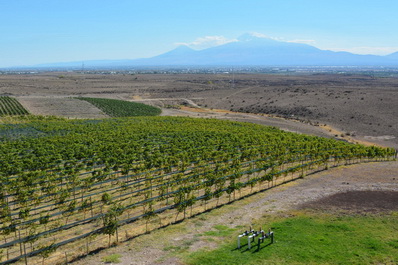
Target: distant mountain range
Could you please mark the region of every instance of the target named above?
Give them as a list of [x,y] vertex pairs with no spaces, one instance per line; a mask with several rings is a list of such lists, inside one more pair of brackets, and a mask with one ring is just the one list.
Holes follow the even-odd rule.
[[[84,61],[85,67],[124,67],[147,66],[398,66],[398,52],[386,56],[368,55],[359,55],[346,52],[337,52],[319,49],[307,44],[277,41],[272,39],[256,37],[250,34],[246,34],[238,38],[237,42],[232,42],[222,45],[202,50],[194,50],[186,46],[180,46],[173,50],[157,56],[149,58],[130,60],[102,60]],[[36,65],[35,67],[81,67],[83,62],[56,63]]]

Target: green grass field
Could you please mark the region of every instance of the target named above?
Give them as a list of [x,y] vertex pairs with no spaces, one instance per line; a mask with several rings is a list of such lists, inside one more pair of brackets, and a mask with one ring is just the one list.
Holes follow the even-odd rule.
[[201,236],[207,236],[209,241],[215,241],[219,243],[218,249],[208,251],[204,250],[191,253],[186,252],[180,253],[187,264],[209,264],[213,265],[220,264],[398,264],[398,214],[394,213],[389,215],[373,216],[328,215],[323,213],[295,212],[290,216],[262,218],[257,225],[265,227],[271,226],[275,234],[275,244],[269,244],[270,240],[266,240],[258,249],[256,245],[249,250],[246,239],[242,240],[243,246],[237,250],[237,236],[247,228],[230,229],[222,226],[214,227],[213,231],[207,233]]

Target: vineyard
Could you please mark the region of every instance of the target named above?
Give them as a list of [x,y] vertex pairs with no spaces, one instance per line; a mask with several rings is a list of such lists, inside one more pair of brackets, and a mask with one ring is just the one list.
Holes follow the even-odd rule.
[[6,96],[0,96],[0,116],[17,115],[24,115],[29,114],[27,110],[14,98],[13,98]]
[[124,101],[120,100],[113,99],[97,98],[93,98],[81,97],[77,99],[84,100],[92,104],[103,111],[108,115],[112,117],[122,117],[145,116],[156,116],[162,112],[159,108],[140,103]]
[[[31,117],[12,124],[0,124],[0,186],[0,231],[2,238],[0,245],[0,264],[7,264],[12,262],[61,264],[117,241],[126,240],[155,228],[169,224],[239,198],[306,175],[311,172],[345,164],[396,159],[395,149],[362,146],[334,140],[285,132],[275,128],[243,123],[208,119],[178,118],[167,117],[123,118],[100,120],[81,120],[43,119]],[[18,131],[18,135],[6,133],[11,130]]]

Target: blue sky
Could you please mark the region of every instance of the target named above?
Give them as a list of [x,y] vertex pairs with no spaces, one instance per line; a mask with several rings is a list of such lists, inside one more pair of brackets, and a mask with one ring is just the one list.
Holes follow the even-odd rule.
[[0,67],[31,65],[40,63],[78,61],[97,59],[130,59],[150,57],[166,52],[182,44],[186,44],[195,49],[201,49],[234,40],[244,33],[253,32],[283,41],[305,42],[319,48],[340,51],[349,51],[354,53],[383,55],[398,51],[398,1],[394,0],[236,0],[72,0],[0,0]]

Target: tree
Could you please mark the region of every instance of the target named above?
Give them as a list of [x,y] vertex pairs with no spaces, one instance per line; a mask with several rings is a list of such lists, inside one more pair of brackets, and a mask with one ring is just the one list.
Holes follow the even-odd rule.
[[115,234],[116,232],[116,239],[118,242],[118,216],[120,216],[123,212],[123,208],[121,205],[115,204],[110,207],[108,211],[103,217],[103,226],[102,233],[107,234],[108,234],[109,238],[109,242],[108,244],[110,247],[111,237],[111,236]]

